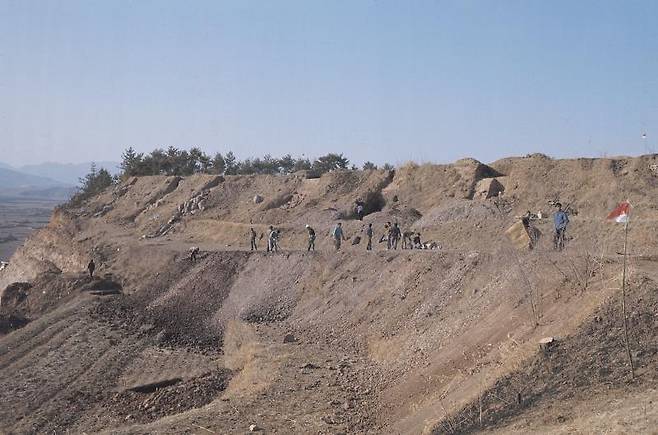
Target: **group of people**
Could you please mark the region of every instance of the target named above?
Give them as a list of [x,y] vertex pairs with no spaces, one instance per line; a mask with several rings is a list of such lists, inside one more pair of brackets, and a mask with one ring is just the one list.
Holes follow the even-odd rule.
[[[401,240],[401,249],[427,249],[428,245],[422,242],[420,232],[408,231],[402,231],[398,222],[393,223],[387,222],[384,226],[384,232],[379,240],[379,243],[387,242],[387,250],[397,250]],[[563,249],[566,230],[569,222],[568,216],[560,203],[556,203],[557,210],[553,215],[555,228],[554,239],[555,249]],[[267,252],[278,252],[281,230],[270,226],[267,235]],[[341,250],[342,242],[347,241],[343,230],[342,223],[338,222],[330,234],[336,251]],[[307,224],[305,227],[308,238],[307,251],[314,251],[317,236],[314,228]],[[374,233],[373,224],[369,223],[365,228],[366,250],[370,252],[373,248],[372,240]],[[258,249],[257,244],[257,233],[252,226],[249,231],[250,243],[250,250],[254,251]],[[361,236],[356,236],[351,244],[357,244],[361,242]],[[529,216],[524,216],[524,225],[528,228]],[[360,221],[362,216],[357,208],[357,215]],[[260,239],[264,238],[262,233]]]
[[[549,203],[557,208],[557,209],[553,215],[554,231],[553,236],[553,242],[555,250],[561,250],[564,248],[566,239],[566,232],[569,222],[567,211],[562,208],[562,204],[558,202],[551,202]],[[535,214],[528,210],[521,218],[521,221],[530,239],[529,245],[529,249],[533,250],[537,243],[540,235],[541,234],[537,228],[532,225],[532,221],[536,220],[541,218],[541,214]]]
[[[402,249],[434,249],[439,247],[436,243],[423,243],[419,232],[406,231],[402,232],[398,223],[387,222],[384,226],[384,232],[379,240],[379,243],[387,242],[387,250],[397,250],[399,241],[402,240]],[[555,230],[553,240],[555,249],[560,250],[564,248],[566,230],[569,223],[569,216],[560,203],[554,203],[557,210],[553,216]],[[281,230],[270,225],[267,234],[267,252],[278,252]],[[339,221],[330,233],[336,251],[340,250],[343,241],[347,241],[342,226]],[[305,227],[308,237],[307,251],[315,251],[316,231],[308,223]],[[372,241],[374,233],[372,222],[368,224],[365,228],[366,250],[370,252],[373,248]],[[263,234],[259,236],[252,226],[249,231],[250,245],[250,250],[255,252],[258,248],[258,240],[262,240]],[[538,216],[528,212],[521,218],[526,230],[530,230],[530,221]],[[199,247],[191,247],[190,252],[190,260],[196,263],[200,251]],[[92,280],[96,267],[95,263],[92,258],[87,266],[87,270]],[[353,241],[354,245],[360,243],[362,237],[356,236]],[[3,267],[9,263],[2,263]]]
[[[277,229],[270,225],[268,230],[267,237],[267,252],[278,252],[279,248],[280,229]],[[250,243],[250,250],[253,251],[257,250],[257,233],[252,226],[249,231]],[[262,233],[259,239],[260,241],[263,237]]]
[[[402,232],[398,223],[387,222],[384,226],[385,230],[378,243],[387,242],[387,249],[392,249],[397,250],[400,240],[402,240],[402,249],[424,249],[425,247],[421,240],[421,234],[418,232]],[[267,252],[278,252],[279,248],[279,239],[281,234],[281,230],[270,226],[267,233]],[[330,232],[334,247],[336,251],[340,250],[343,242],[348,240],[344,233],[342,223],[338,222],[334,228]],[[308,236],[307,251],[314,251],[317,237],[316,230],[308,224],[304,227]],[[374,233],[373,224],[370,223],[361,231],[365,233],[366,247],[367,252],[373,250],[373,239]],[[262,240],[264,234],[259,235],[252,226],[249,231],[250,246],[250,250],[254,251],[258,250],[258,240]],[[353,245],[359,244],[362,240],[362,236],[355,236],[352,242]]]

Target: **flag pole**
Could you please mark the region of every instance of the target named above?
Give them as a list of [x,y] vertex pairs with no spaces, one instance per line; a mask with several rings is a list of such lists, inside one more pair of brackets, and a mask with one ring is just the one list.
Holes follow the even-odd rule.
[[626,351],[630,366],[632,379],[634,379],[634,368],[631,351],[629,346],[627,321],[626,310],[626,305],[625,301],[626,297],[626,279],[627,257],[628,224],[630,216],[630,209],[625,221],[624,232],[623,264],[622,279],[622,309],[624,333]]

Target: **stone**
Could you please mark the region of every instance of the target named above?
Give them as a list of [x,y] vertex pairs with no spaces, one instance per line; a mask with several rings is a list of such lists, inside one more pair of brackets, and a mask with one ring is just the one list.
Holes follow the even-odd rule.
[[512,244],[515,248],[520,250],[525,249],[529,249],[531,245],[531,239],[525,226],[521,220],[519,220],[507,229],[505,233],[508,238]]
[[541,350],[546,350],[550,348],[555,342],[555,338],[553,337],[546,337],[539,340],[539,346]]
[[256,194],[253,198],[253,202],[256,204],[262,203],[264,199],[261,195]]
[[316,369],[320,368],[320,367],[312,363],[307,363],[300,367],[302,369]]
[[334,424],[336,423],[334,419],[331,415],[326,415],[321,418],[322,421],[327,424]]
[[289,333],[284,336],[283,343],[293,343],[297,341],[294,335],[290,333]]
[[475,191],[475,195],[480,198],[484,199],[488,199],[492,197],[499,196],[505,190],[503,185],[495,178],[486,178],[479,181],[476,186]]
[[142,393],[150,393],[155,391],[158,389],[170,386],[182,381],[182,378],[178,377],[174,377],[172,378],[167,378],[144,382],[126,388],[126,390]]

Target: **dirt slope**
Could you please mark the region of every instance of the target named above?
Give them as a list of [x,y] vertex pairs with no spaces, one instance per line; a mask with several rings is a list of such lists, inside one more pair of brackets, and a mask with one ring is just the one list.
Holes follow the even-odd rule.
[[[536,155],[483,164],[467,158],[452,165],[406,166],[395,171],[335,172],[313,180],[301,174],[286,176],[238,176],[146,177],[129,179],[76,209],[57,210],[48,226],[33,235],[0,274],[0,314],[8,332],[0,340],[0,429],[10,433],[72,432],[151,433],[245,433],[253,423],[268,433],[396,433],[588,431],[587,424],[610,432],[642,431],[656,422],[657,357],[656,327],[658,176],[650,168],[658,157],[558,160]],[[631,246],[629,300],[632,350],[639,375],[630,383],[619,326],[619,279],[622,226],[605,222],[605,215],[623,198],[635,205],[629,240]],[[328,233],[340,218],[348,237],[363,236],[364,225],[372,222],[378,240],[385,222],[396,221],[440,245],[440,249],[387,251],[383,242],[367,253],[363,242],[334,253]],[[526,210],[550,216],[552,199],[568,204],[572,212],[567,249],[560,253],[552,251],[550,218],[535,222],[542,235],[534,251],[514,249],[504,233]],[[247,252],[249,227],[265,233],[270,224],[282,229],[281,253]],[[317,230],[316,252],[305,252],[306,222]],[[505,190],[487,199],[479,189],[494,177]],[[82,273],[91,254],[97,260],[99,277],[92,280]],[[354,219],[353,204],[358,198],[367,204],[363,222]],[[548,335],[557,339],[549,354],[539,351],[538,341]],[[198,262],[191,263],[186,252],[193,245],[202,248]],[[601,415],[602,403],[617,404]]]

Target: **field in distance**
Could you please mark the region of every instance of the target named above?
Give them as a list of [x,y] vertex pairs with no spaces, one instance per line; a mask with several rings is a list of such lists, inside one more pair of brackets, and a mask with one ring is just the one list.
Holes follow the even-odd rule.
[[55,206],[62,202],[60,200],[44,199],[34,198],[0,197],[0,260],[7,261],[16,250],[33,231],[46,225]]

